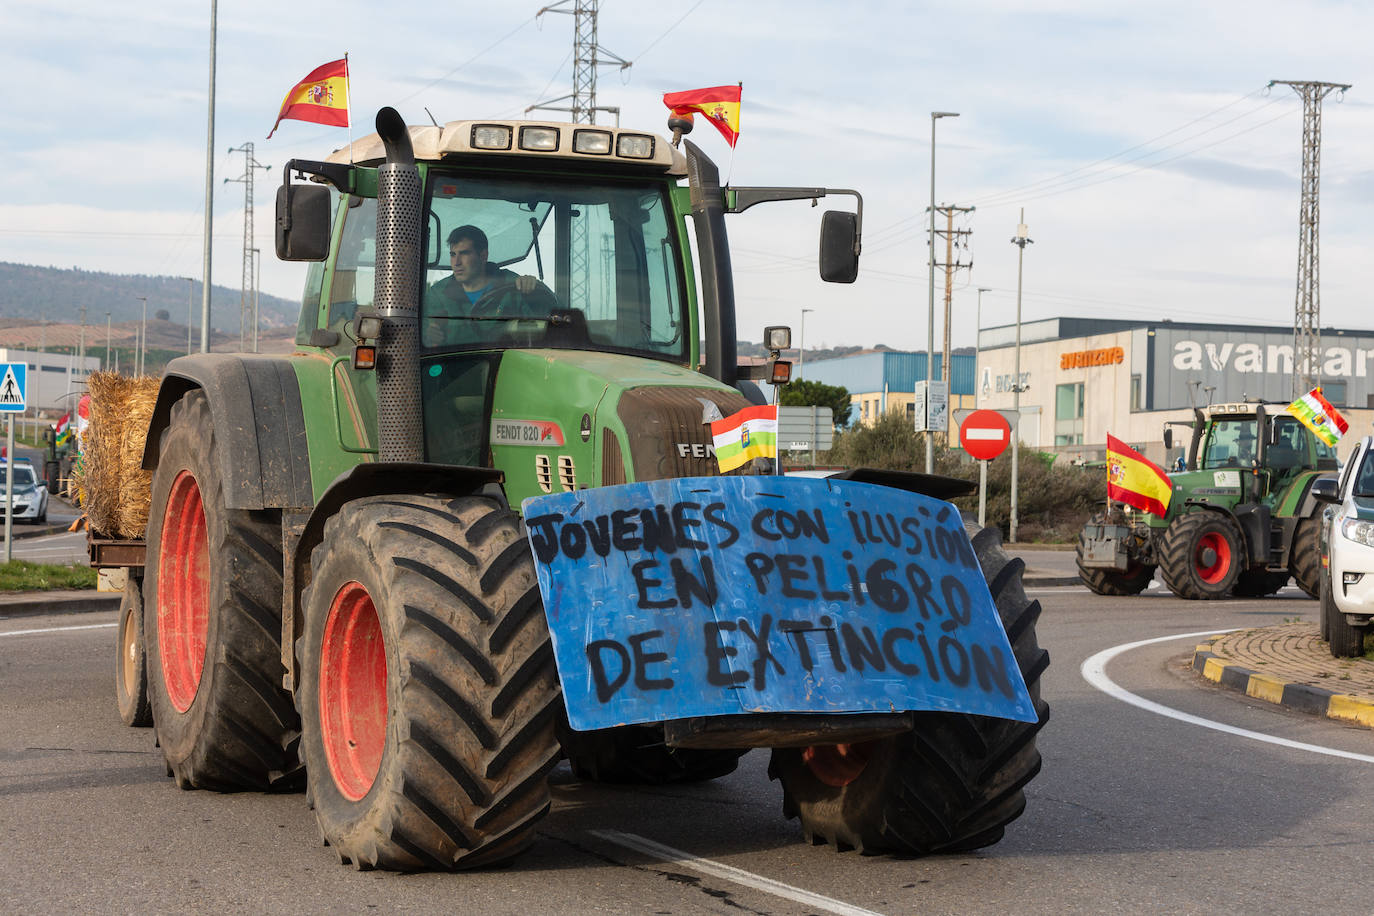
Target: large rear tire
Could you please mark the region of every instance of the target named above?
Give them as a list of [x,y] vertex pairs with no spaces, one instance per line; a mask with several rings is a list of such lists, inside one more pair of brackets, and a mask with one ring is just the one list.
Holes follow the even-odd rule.
[[181,788],[242,789],[282,789],[294,787],[297,762],[286,746],[298,727],[295,711],[282,683],[280,652],[282,562],[280,522],[273,513],[227,509],[217,454],[225,446],[214,431],[206,395],[196,389],[172,406],[170,424],[162,436],[159,463],[152,481],[144,596],[147,600],[144,628],[150,698],[157,737],[169,770]]
[[327,523],[323,543],[313,551],[311,580],[304,594],[305,630],[295,649],[301,673],[298,692],[308,784],[321,832],[343,860],[364,869],[441,870],[489,865],[517,855],[534,840],[534,827],[550,807],[547,775],[559,758],[555,729],[561,694],[531,556],[515,515],[491,499],[397,496],[362,499],[347,505]]
[[573,730],[562,721],[559,731],[560,744],[575,776],[582,780],[618,784],[657,785],[705,781],[728,775],[736,770],[739,758],[749,749],[717,749],[673,748],[665,745],[662,726],[630,726],[581,732]]
[[1346,617],[1337,606],[1331,593],[1329,576],[1322,576],[1319,588],[1320,613],[1324,622],[1323,630],[1328,641],[1331,654],[1336,658],[1351,658],[1363,655],[1364,638],[1366,630],[1365,626],[1353,626],[1348,623]]
[[973,545],[1038,715],[1036,723],[950,713],[917,713],[914,731],[864,744],[774,749],[768,774],[782,783],[784,815],[799,818],[803,833],[812,844],[827,843],[839,850],[853,849],[865,854],[887,852],[916,855],[969,850],[996,843],[1025,807],[1024,787],[1038,772],[1042,763],[1034,740],[1050,714],[1039,694],[1039,677],[1048,665],[1048,654],[1037,645],[1035,626],[1040,603],[1028,600],[1022,586],[1023,561],[1006,557],[996,529],[984,529],[973,537]]
[[1225,598],[1230,595],[1242,568],[1245,551],[1240,530],[1229,517],[1219,512],[1202,510],[1179,516],[1166,529],[1160,543],[1160,571],[1168,587],[1180,598],[1209,600]]
[[1300,520],[1295,530],[1291,551],[1290,571],[1296,584],[1311,598],[1319,598],[1322,576],[1321,558],[1319,538],[1321,521],[1319,517],[1311,517]]
[[146,655],[143,637],[143,621],[142,580],[129,574],[122,598],[117,623],[115,669],[115,697],[121,721],[129,727],[148,727],[152,725],[151,705],[148,697]]

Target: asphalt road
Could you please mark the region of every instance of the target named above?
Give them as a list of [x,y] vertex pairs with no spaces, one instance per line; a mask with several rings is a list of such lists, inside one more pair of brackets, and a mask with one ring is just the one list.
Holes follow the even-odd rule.
[[[920,859],[857,856],[806,845],[780,811],[780,790],[766,778],[767,752],[752,752],[735,775],[699,786],[634,789],[575,783],[564,766],[555,771],[554,806],[533,849],[508,868],[478,873],[399,875],[343,868],[319,840],[303,796],[180,792],[164,772],[150,732],[120,727],[112,701],[113,614],[0,620],[0,858],[7,911],[252,912],[675,913],[1285,913],[1369,913],[1374,899],[1371,779],[1374,775],[1374,733],[1303,716],[1226,691],[1196,678],[1186,666],[1197,633],[1312,616],[1317,606],[1290,588],[1266,601],[1186,602],[1155,592],[1132,599],[1101,599],[1076,586],[1032,591],[1045,605],[1038,636],[1053,658],[1042,685],[1053,715],[1040,740],[1045,770],[1028,788],[1028,808],[1000,844],[974,854]],[[1127,649],[1105,663],[1104,674],[1123,690],[1201,720],[1186,722],[1130,704],[1090,684],[1081,671],[1084,661],[1114,647],[1162,637],[1166,640]],[[1200,725],[1209,721],[1312,746],[1300,749]]]

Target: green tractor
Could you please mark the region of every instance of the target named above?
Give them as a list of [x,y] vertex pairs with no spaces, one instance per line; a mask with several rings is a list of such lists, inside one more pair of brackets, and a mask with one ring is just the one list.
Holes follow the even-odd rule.
[[[1266,596],[1275,592],[1292,578],[1307,595],[1317,597],[1320,581],[1320,504],[1310,491],[1313,480],[1334,474],[1338,464],[1335,451],[1286,411],[1283,403],[1242,402],[1195,409],[1185,470],[1169,474],[1173,493],[1164,518],[1111,501],[1084,526],[1077,545],[1077,563],[1082,580],[1096,594],[1116,596],[1140,594],[1157,573],[1178,597],[1193,599]],[[1165,450],[1173,447],[1172,428],[1165,428]]]
[[[550,805],[549,772],[565,757],[579,779],[649,783],[703,780],[729,773],[749,748],[769,748],[787,816],[800,818],[806,837],[843,849],[921,854],[994,844],[1025,806],[1023,788],[1041,766],[1034,738],[1049,715],[1038,688],[1048,657],[1035,641],[1039,604],[1029,601],[995,531],[966,532],[951,506],[959,543],[912,517],[909,551],[965,559],[1008,651],[1001,671],[931,622],[883,637],[852,629],[843,648],[829,616],[791,637],[818,660],[844,649],[864,673],[949,662],[950,678],[1022,679],[1030,694],[1021,720],[954,709],[853,714],[841,695],[826,714],[661,716],[607,728],[573,729],[564,695],[599,676],[611,689],[660,686],[677,660],[642,633],[629,641],[636,675],[564,670],[556,661],[531,538],[520,512],[523,501],[674,479],[720,477],[709,422],[767,402],[758,386],[740,376],[726,218],[760,203],[858,194],[818,188],[722,188],[716,167],[673,121],[674,138],[594,125],[487,120],[408,128],[392,108],[380,111],[375,134],[322,161],[291,160],[276,202],[277,255],[310,264],[294,354],[284,357],[203,353],[173,360],[165,370],[142,461],[153,473],[144,565],[134,577],[153,723],[168,771],[183,789],[306,789],[323,837],[345,863],[402,870],[467,868],[503,861],[528,846]],[[684,504],[634,517],[563,525],[563,547],[650,541],[666,550],[711,551],[700,535],[729,523],[719,507]],[[826,212],[821,219],[821,279],[851,283],[858,270],[860,212]],[[871,566],[861,581],[857,556],[823,590],[830,603],[906,600],[905,586]],[[895,501],[898,488],[946,499],[963,484],[922,475],[850,473]],[[747,671],[727,672],[745,627],[706,615],[713,674],[733,686]],[[817,535],[813,516],[780,510],[762,536]],[[823,565],[764,558],[794,595]],[[878,517],[867,543],[905,536]],[[627,586],[666,597],[671,590],[643,575]],[[692,579],[678,592],[685,606],[709,590]],[[953,579],[936,582],[964,605],[970,593]],[[764,654],[757,671],[775,678],[776,659]],[[924,581],[921,613],[940,589]],[[761,474],[758,459],[731,474]],[[751,639],[767,642],[768,617]]]

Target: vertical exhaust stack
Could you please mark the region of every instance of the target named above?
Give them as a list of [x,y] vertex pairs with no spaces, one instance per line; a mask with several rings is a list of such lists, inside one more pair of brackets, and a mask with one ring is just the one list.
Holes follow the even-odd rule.
[[377,113],[376,128],[386,150],[386,162],[379,167],[376,248],[375,307],[383,322],[377,362],[379,459],[384,462],[423,462],[422,423],[420,405],[419,331],[418,314],[421,260],[420,244],[422,191],[407,127],[396,109],[384,107]]

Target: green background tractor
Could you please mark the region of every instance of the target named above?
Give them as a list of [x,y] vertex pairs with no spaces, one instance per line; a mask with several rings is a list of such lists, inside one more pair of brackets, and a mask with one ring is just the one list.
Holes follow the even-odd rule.
[[[1276,592],[1291,577],[1306,594],[1316,597],[1320,583],[1319,504],[1310,492],[1312,480],[1335,473],[1336,453],[1278,403],[1245,402],[1215,405],[1195,411],[1186,469],[1169,475],[1173,493],[1165,518],[1112,502],[1085,525],[1078,542],[1077,561],[1082,579],[1096,594],[1134,596],[1145,589],[1157,572],[1176,596],[1192,599],[1263,596]],[[1172,429],[1165,429],[1166,449],[1172,448]]]

